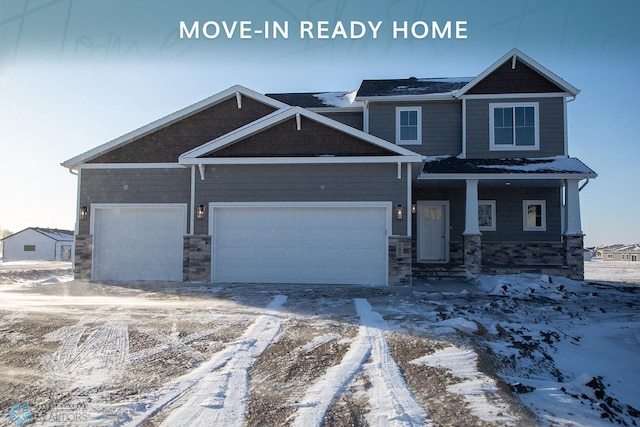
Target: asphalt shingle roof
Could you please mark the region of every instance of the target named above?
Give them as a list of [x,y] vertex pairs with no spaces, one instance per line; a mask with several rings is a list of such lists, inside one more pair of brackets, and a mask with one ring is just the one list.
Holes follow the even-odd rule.
[[473,79],[472,77],[449,78],[418,78],[412,77],[407,79],[369,80],[363,80],[357,94],[358,97],[396,96],[401,95],[418,95],[441,94],[451,93],[463,87]]

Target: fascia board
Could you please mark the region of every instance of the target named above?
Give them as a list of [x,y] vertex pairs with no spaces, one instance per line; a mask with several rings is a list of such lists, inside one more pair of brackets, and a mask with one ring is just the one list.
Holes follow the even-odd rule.
[[466,85],[457,91],[456,97],[460,97],[498,68],[515,55],[520,60],[547,78],[573,96],[575,96],[581,91],[548,69],[516,48],[512,49],[477,76]]
[[[194,158],[207,154],[212,151],[222,148],[261,131],[290,119],[300,113],[300,115],[327,126],[402,156],[419,156],[414,152],[391,143],[382,139],[316,113],[300,107],[290,107],[285,110],[280,110],[253,122],[245,126],[220,137],[201,146],[182,154],[179,158],[179,162],[183,164],[185,159]],[[199,164],[197,162],[189,164]]]
[[171,125],[220,102],[228,99],[234,96],[238,93],[257,100],[278,109],[287,108],[288,105],[249,89],[240,85],[235,85],[227,89],[189,106],[117,138],[61,163],[66,168],[73,169],[80,164],[93,159],[107,152],[120,147],[134,140]]
[[209,158],[186,158],[180,159],[180,163],[184,165],[223,165],[254,164],[264,165],[271,164],[352,164],[375,163],[421,163],[422,157],[418,155],[413,156],[343,156],[295,157],[263,157]]

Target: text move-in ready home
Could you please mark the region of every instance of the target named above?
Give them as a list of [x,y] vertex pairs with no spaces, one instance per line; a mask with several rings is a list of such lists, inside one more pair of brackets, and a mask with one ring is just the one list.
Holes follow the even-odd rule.
[[79,177],[74,271],[76,278],[103,281],[146,280],[179,281],[398,285],[411,283],[412,279],[442,274],[534,272],[583,278],[583,233],[580,216],[580,189],[597,174],[570,154],[567,126],[567,106],[580,90],[515,48],[474,78],[416,78],[362,81],[358,90],[351,92],[261,94],[241,86],[233,87],[62,163]]

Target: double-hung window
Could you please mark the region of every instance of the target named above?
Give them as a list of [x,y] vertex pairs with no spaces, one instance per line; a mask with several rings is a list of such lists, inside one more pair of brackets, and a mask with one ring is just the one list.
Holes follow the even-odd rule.
[[496,204],[495,200],[478,200],[478,215],[479,229],[482,231],[496,231]]
[[523,200],[523,231],[546,231],[546,202],[543,200]]
[[538,103],[515,103],[511,104],[501,103],[492,103],[490,106],[489,116],[490,124],[490,149],[495,151],[504,150],[539,150],[539,124]]
[[396,107],[396,143],[399,145],[418,145],[422,143],[422,120],[421,107]]

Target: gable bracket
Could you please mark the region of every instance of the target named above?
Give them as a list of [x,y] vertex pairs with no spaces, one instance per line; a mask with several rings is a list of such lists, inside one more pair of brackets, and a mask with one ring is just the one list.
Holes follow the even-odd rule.
[[403,163],[399,162],[397,164],[397,178],[399,181],[402,177],[402,164]]
[[235,93],[237,104],[238,109],[241,109],[242,107],[242,96],[241,92],[238,91]]
[[301,129],[301,117],[300,113],[296,113],[296,127],[299,132]]
[[517,56],[514,54],[512,58],[512,64],[511,66],[512,70],[515,70],[516,66]]
[[204,164],[200,163],[198,166],[199,171],[201,180],[205,180],[205,168]]

